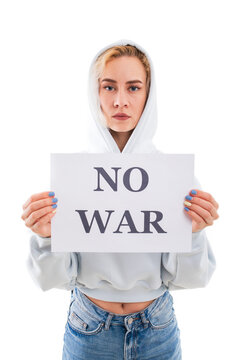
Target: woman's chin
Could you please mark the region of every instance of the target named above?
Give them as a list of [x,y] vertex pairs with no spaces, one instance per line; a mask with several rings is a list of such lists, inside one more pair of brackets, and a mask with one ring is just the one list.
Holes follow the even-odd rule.
[[133,126],[127,126],[121,125],[123,126],[108,126],[109,130],[111,130],[117,132],[127,132],[125,133],[133,131],[135,127]]

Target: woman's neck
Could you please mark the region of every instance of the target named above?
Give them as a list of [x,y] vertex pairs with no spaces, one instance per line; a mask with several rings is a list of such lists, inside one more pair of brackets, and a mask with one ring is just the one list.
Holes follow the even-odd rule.
[[131,135],[133,131],[133,129],[129,131],[125,132],[117,132],[111,129],[109,129],[110,132],[118,146],[121,152],[123,152],[122,151]]

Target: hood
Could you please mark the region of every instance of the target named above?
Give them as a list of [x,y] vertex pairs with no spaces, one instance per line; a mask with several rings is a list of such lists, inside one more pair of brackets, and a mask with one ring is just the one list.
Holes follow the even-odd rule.
[[89,136],[88,145],[89,143],[88,152],[103,153],[108,152],[121,153],[114,139],[108,129],[100,121],[101,113],[98,91],[98,83],[93,75],[93,66],[98,56],[104,51],[113,46],[129,44],[135,46],[140,50],[145,53],[149,61],[151,70],[151,80],[148,98],[143,112],[139,121],[131,135],[122,152],[123,153],[150,153],[158,151],[152,142],[152,140],[157,128],[157,115],[156,92],[155,75],[152,61],[145,49],[133,41],[125,39],[123,39],[110,44],[97,52],[91,63],[89,71],[88,96],[90,109],[90,113],[88,121],[88,138]]

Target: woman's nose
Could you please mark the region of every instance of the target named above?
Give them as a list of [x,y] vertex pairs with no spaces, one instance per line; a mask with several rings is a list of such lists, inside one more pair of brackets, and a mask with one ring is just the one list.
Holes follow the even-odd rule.
[[127,106],[129,105],[127,95],[124,91],[119,90],[119,91],[116,92],[114,100],[114,106],[117,107],[122,107]]

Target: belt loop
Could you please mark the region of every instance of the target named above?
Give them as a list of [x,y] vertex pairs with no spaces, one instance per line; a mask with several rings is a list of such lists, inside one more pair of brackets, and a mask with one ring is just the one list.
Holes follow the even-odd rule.
[[142,321],[144,325],[144,328],[147,328],[148,326],[149,321],[146,319],[144,312],[140,312],[140,314]]
[[111,313],[109,313],[106,320],[105,325],[105,330],[109,330],[110,324],[113,317],[113,314]]

